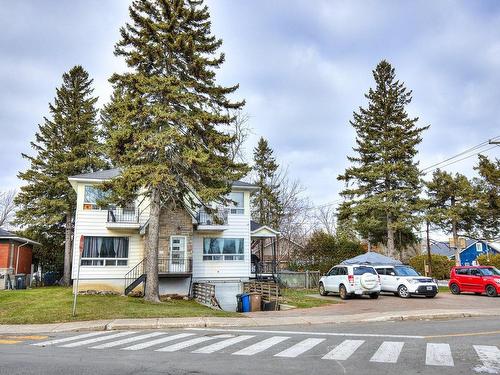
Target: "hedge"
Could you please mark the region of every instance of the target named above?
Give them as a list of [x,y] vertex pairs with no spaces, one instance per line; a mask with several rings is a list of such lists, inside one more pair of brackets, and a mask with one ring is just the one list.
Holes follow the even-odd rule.
[[[450,272],[451,268],[455,265],[454,261],[445,256],[432,254],[432,277],[439,279],[449,279]],[[409,260],[409,264],[422,275],[426,274],[425,273],[424,264],[428,264],[428,258],[427,254],[422,254],[414,257]]]
[[484,254],[477,257],[477,261],[479,265],[489,266],[493,266],[497,268],[498,269],[500,269],[500,254],[494,254],[496,255],[491,254],[485,255],[487,254]]

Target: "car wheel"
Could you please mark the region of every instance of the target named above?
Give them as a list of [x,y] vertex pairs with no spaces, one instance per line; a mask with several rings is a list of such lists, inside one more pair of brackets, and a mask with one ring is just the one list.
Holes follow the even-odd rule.
[[347,291],[344,285],[340,285],[339,290],[339,295],[342,300],[344,300],[348,299],[348,296]]
[[486,288],[486,294],[490,297],[496,297],[498,294],[495,287],[491,285],[488,285]]
[[372,299],[378,299],[379,295],[379,293],[373,293],[368,295],[370,296],[369,297]]
[[322,296],[327,296],[328,293],[325,289],[323,283],[320,283],[319,286],[319,294]]
[[410,294],[406,286],[402,285],[401,284],[398,288],[398,293],[399,297],[404,298],[409,298],[410,296]]
[[458,285],[454,283],[450,285],[450,287],[451,293],[456,295],[460,294],[460,289]]
[[392,293],[396,296],[399,296],[398,292],[396,292]]

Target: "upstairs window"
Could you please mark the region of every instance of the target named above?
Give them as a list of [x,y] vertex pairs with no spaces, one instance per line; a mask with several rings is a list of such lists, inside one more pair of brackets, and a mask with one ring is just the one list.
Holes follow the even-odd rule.
[[91,209],[100,209],[99,205],[98,207],[98,202],[106,198],[108,194],[104,191],[92,185],[85,185],[84,196],[84,206],[83,208],[88,210]]
[[230,213],[233,214],[242,215],[245,213],[244,210],[244,193],[242,192],[234,192],[230,193],[228,198],[232,201],[229,204]]
[[84,236],[83,250],[81,262],[81,266],[127,266],[128,260],[129,241],[128,237],[106,237]]

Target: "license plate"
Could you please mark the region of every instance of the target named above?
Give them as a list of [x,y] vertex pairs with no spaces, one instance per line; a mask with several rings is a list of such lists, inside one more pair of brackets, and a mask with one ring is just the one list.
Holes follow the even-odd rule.
[[433,290],[433,287],[431,286],[427,286],[426,289],[430,291],[431,290]]

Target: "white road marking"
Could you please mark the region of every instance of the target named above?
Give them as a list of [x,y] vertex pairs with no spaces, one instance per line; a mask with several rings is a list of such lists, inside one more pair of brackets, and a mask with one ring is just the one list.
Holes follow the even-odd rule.
[[187,337],[195,335],[191,333],[180,333],[182,334],[178,334],[161,338],[138,344],[123,348],[120,350],[129,350],[134,351],[143,349],[148,348],[152,346],[161,344],[166,342],[173,341],[177,339],[181,339]]
[[335,360],[346,360],[366,341],[362,340],[345,340],[337,346],[331,351],[322,357],[322,359]]
[[223,341],[219,342],[203,347],[192,352],[192,353],[203,354],[209,354],[218,351],[235,344],[249,339],[255,337],[252,335],[243,335],[231,338],[230,338]]
[[479,372],[483,372],[491,374],[500,374],[500,350],[495,346],[491,346],[473,345],[474,348],[483,364],[478,366],[474,367],[474,371]]
[[280,357],[293,358],[311,349],[325,340],[324,338],[308,338],[279,353],[274,356],[276,357]]
[[216,339],[223,338],[233,337],[232,335],[224,334],[220,335],[212,336],[204,336],[185,341],[165,347],[156,350],[156,351],[165,352],[172,352],[180,350],[187,347],[192,346],[208,341]]
[[451,352],[449,344],[441,343],[428,343],[426,353],[426,365],[439,366],[454,366],[454,361]]
[[70,341],[92,337],[105,334],[109,334],[112,332],[110,331],[101,331],[97,332],[94,332],[75,336],[67,337],[59,339],[55,339],[47,341],[32,344],[30,345],[39,346],[45,346],[57,344]]
[[426,336],[402,335],[381,334],[359,333],[346,333],[324,332],[291,331],[266,330],[248,329],[227,329],[205,328],[186,328],[186,330],[195,331],[222,332],[249,333],[279,334],[292,335],[298,335],[321,336],[338,336],[345,337],[343,336],[358,337],[378,337],[383,338],[420,339],[424,339]]
[[371,362],[392,363],[396,363],[404,345],[404,342],[395,342],[385,341],[381,345],[375,353],[370,360]]
[[269,338],[233,353],[233,355],[238,355],[249,356],[254,355],[263,351],[290,338],[285,336],[276,336]]
[[61,345],[61,347],[71,348],[74,347],[84,346],[90,344],[91,344],[102,341],[108,340],[125,336],[130,335],[135,333],[137,332],[129,331],[125,331],[127,332],[122,332],[110,335],[89,339],[68,344],[64,345]]
[[90,348],[93,349],[101,349],[110,348],[126,344],[137,341],[166,334],[166,332],[155,332],[142,335],[127,338],[102,344],[92,347]]

